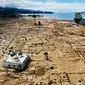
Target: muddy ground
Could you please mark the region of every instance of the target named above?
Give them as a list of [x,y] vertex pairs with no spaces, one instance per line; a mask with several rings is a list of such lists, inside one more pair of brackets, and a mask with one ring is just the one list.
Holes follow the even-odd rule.
[[[50,19],[20,19],[22,20],[17,19],[13,20],[13,19],[11,20],[0,20],[0,64],[1,62],[0,68],[1,66],[0,73],[0,85],[42,85],[85,85],[85,27],[80,25],[75,25],[73,24],[69,21],[56,20]],[[33,61],[31,63],[29,67],[29,68],[22,72],[17,72],[14,70],[6,69],[2,67],[3,61],[6,57],[3,51],[7,52],[12,46],[14,50],[20,50],[24,53],[25,53],[29,54]],[[46,60],[45,57],[46,57],[45,53],[48,53],[47,57],[48,55],[49,60]],[[38,25],[38,21],[42,22],[41,23],[41,25]],[[36,21],[36,25],[35,23]]]

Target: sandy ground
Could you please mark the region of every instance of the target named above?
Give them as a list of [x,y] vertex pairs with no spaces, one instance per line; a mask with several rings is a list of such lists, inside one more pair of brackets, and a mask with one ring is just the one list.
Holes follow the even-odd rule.
[[[38,19],[34,20],[26,19],[20,20],[14,19],[16,20],[1,20],[0,23],[0,32],[1,30],[0,37],[0,63],[1,63],[0,67],[1,67],[0,72],[0,85],[42,85],[85,85],[85,43],[85,34],[84,36],[85,31],[85,27],[84,27],[80,25],[79,26],[71,24],[71,22],[67,21],[56,20],[50,19]],[[13,47],[14,50],[21,50],[22,52],[27,53],[29,54],[33,61],[31,63],[29,68],[22,72],[17,72],[13,70],[6,69],[2,67],[1,66],[2,65],[3,61],[6,57],[5,58],[5,54],[2,54],[2,51],[7,47],[6,51],[8,51],[10,47]],[[49,60],[46,60],[45,57],[45,51],[46,53],[47,51]],[[37,24],[40,20],[42,24],[41,26],[37,25],[35,25],[35,21]],[[13,40],[10,42],[11,38]],[[17,33],[15,36],[14,35],[16,33]],[[16,29],[19,28],[19,30]],[[14,36],[14,38],[12,37]],[[19,32],[16,32],[17,31]]]

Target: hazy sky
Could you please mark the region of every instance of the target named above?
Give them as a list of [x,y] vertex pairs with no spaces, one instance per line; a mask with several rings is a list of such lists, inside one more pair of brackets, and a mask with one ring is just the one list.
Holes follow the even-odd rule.
[[21,8],[31,9],[38,10],[43,10],[52,11],[55,12],[53,11],[58,12],[73,12],[77,11],[75,12],[80,11],[85,11],[85,0],[0,0],[0,6],[9,6]]

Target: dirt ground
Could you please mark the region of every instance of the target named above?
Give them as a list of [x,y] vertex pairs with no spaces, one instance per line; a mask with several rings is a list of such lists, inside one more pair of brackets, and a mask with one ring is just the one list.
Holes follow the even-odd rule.
[[[20,19],[10,20],[0,20],[0,64],[0,85],[42,85],[85,85],[85,43],[85,28],[84,26],[72,24],[70,21],[66,21],[50,19],[46,19],[42,18],[44,19],[31,19],[33,20],[28,19],[24,19],[18,20]],[[14,50],[20,50],[24,53],[25,53],[29,54],[33,61],[31,63],[29,67],[29,68],[22,72],[17,72],[14,70],[6,69],[2,67],[3,61],[6,57],[3,51],[5,51],[7,52],[12,46]],[[38,21],[42,22],[41,23],[41,25],[38,25]],[[48,56],[48,60],[44,59],[47,57],[45,56]],[[44,54],[47,53],[47,55]],[[35,23],[36,21],[36,25]]]

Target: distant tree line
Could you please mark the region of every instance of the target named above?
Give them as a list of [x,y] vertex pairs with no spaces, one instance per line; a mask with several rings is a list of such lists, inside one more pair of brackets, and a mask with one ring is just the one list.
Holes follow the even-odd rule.
[[0,17],[3,18],[13,18],[18,16],[18,13],[17,13],[15,8],[4,8],[6,9],[1,9],[0,12]]
[[31,16],[31,14],[27,16],[35,18],[38,17],[43,17],[43,15],[36,14],[38,15],[32,14]]
[[[39,13],[42,14],[47,13],[52,14],[52,12],[47,12],[41,11],[37,11],[25,9],[21,9],[8,7],[0,7],[0,17],[3,18],[14,18],[20,16],[22,14],[35,14]],[[36,15],[31,15],[35,18],[36,18]]]

